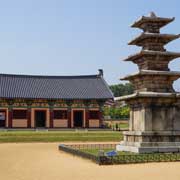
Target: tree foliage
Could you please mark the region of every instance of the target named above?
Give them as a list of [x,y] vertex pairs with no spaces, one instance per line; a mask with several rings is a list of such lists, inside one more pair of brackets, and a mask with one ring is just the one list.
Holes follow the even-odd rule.
[[115,97],[119,97],[120,96],[132,94],[134,90],[133,85],[130,83],[125,83],[127,84],[123,84],[111,85],[110,88],[112,91]]
[[[128,106],[123,106],[125,107],[105,107],[104,110],[104,116],[108,116],[113,119],[122,119],[129,118],[129,114],[130,110]],[[115,97],[116,97],[132,94],[134,90],[133,85],[130,83],[125,83],[127,84],[123,84],[111,85],[110,88],[112,91]]]
[[123,106],[125,107],[116,107],[118,108],[110,107],[104,107],[104,116],[110,116],[110,118],[115,119],[125,119],[129,118],[129,111],[130,111],[128,106]]

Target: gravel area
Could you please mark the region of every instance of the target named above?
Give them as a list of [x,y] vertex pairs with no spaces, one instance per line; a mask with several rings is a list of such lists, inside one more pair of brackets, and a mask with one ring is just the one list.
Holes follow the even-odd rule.
[[11,143],[7,144],[0,144],[0,179],[9,180],[145,180],[143,179],[150,180],[180,180],[180,162],[162,163],[133,164],[129,165],[99,166],[88,160],[73,156],[69,154],[59,151],[58,148],[59,143]]

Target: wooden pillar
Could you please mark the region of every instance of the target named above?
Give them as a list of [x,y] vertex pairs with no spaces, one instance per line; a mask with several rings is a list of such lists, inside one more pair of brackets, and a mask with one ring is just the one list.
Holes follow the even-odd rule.
[[28,100],[26,101],[27,107],[27,128],[31,128],[32,127],[31,124],[31,120],[32,118],[31,116],[32,112],[31,114],[32,108],[31,110],[32,102],[33,101]]
[[99,106],[99,127],[102,128],[103,128],[103,108],[105,101],[100,101],[98,102]]
[[54,117],[54,113],[53,108],[50,108],[50,112],[49,110],[50,114],[50,123],[49,127],[52,128],[54,127],[53,122]]
[[28,108],[27,111],[27,127],[30,128],[31,128],[31,108]]
[[99,127],[102,128],[103,126],[103,113],[101,107],[99,110]]
[[8,109],[6,109],[5,114],[5,128],[8,128]]
[[85,120],[86,124],[85,125],[86,128],[89,128],[89,109],[86,109]]
[[13,111],[11,107],[9,107],[8,110],[8,128],[12,128],[12,121],[13,115]]
[[71,108],[68,108],[67,117],[68,115],[68,128],[69,128],[73,127],[71,125]]
[[54,127],[54,122],[53,124],[54,118],[54,108],[55,102],[54,101],[50,101],[48,102],[49,106],[49,111],[48,109],[49,115],[48,113],[49,118],[48,121],[50,122],[47,122],[46,127],[49,128],[47,127],[52,128]]

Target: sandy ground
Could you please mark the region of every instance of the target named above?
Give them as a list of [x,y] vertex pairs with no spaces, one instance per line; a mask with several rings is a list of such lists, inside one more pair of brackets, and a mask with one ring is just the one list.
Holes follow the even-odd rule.
[[0,144],[0,180],[65,180],[146,180],[180,180],[180,162],[170,163],[154,163],[144,164],[124,165],[104,166],[100,166],[95,164],[88,160],[87,160],[67,154],[58,150],[58,143],[20,143],[16,144],[10,143],[12,144]]

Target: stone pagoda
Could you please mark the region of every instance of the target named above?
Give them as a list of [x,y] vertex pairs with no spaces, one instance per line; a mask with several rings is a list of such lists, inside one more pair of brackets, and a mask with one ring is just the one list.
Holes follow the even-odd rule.
[[136,54],[128,57],[125,61],[131,61],[138,65],[139,71],[122,79],[130,81],[134,86],[135,90],[134,94],[122,97],[118,100],[124,101],[130,106],[130,112],[129,131],[123,133],[124,135],[124,140],[117,146],[117,150],[122,151],[127,151],[140,153],[163,152],[180,152],[180,94],[173,89],[173,82],[179,78],[180,78],[180,72],[170,71],[168,66],[169,62],[176,58],[180,57],[180,53],[165,51],[167,50],[163,47],[170,42],[180,37],[180,35],[168,34],[160,34],[160,28],[161,28],[174,20],[174,18],[167,18],[157,17],[153,12],[148,16],[143,16],[131,26],[133,27],[142,29],[143,33],[139,36],[131,41],[128,45],[134,45],[141,46],[142,50]]

